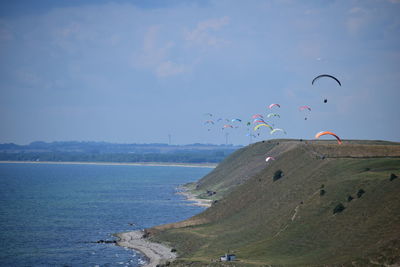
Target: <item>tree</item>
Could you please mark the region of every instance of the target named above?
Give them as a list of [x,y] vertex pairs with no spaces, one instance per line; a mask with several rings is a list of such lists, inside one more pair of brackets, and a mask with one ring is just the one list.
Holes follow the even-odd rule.
[[357,193],[357,197],[359,198],[366,192],[362,189],[359,189]]
[[283,174],[282,170],[278,170],[274,173],[273,180],[274,181],[275,181],[279,179],[283,176]]
[[390,181],[392,181],[398,177],[398,176],[393,173],[391,173],[390,177]]
[[337,204],[335,208],[333,210],[333,214],[339,213],[342,212],[345,208],[345,207],[342,203],[338,203],[340,204]]

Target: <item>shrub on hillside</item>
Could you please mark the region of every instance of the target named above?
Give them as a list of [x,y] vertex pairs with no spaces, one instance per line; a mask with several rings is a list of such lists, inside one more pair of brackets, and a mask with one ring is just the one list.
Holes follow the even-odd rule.
[[359,189],[357,193],[357,197],[359,198],[366,192],[362,189]]
[[393,173],[391,173],[390,177],[390,181],[392,181],[397,178],[399,177]]
[[348,202],[352,201],[354,199],[350,194],[347,199]]
[[339,213],[343,211],[345,208],[343,204],[342,203],[338,203],[340,204],[337,204],[335,208],[333,210],[333,214]]
[[327,192],[323,189],[321,189],[320,192],[320,196],[322,196]]
[[273,180],[274,181],[275,181],[279,179],[283,176],[283,174],[282,170],[278,170],[274,173]]

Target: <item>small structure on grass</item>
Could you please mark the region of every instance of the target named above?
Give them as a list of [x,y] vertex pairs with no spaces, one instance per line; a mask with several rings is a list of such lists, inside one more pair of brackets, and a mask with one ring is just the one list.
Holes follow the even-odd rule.
[[234,261],[236,259],[236,255],[234,254],[225,254],[225,255],[220,257],[220,260],[223,261]]

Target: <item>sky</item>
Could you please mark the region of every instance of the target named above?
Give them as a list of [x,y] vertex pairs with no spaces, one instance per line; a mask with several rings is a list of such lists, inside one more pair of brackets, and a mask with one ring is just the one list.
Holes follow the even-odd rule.
[[[119,143],[162,143],[181,144],[201,143],[246,145],[251,142],[274,138],[314,139],[316,133],[323,130],[333,131],[343,139],[364,139],[400,141],[400,0],[322,0],[318,1],[272,0],[238,1],[234,0],[162,1],[71,0],[67,1],[37,0],[1,0],[0,6],[0,143],[27,144],[34,141],[101,141]],[[246,125],[254,114],[261,114],[265,117],[270,112],[277,113],[280,117],[266,118],[267,122],[286,131],[271,134],[265,126],[255,131]],[[318,74],[332,74],[341,81],[342,87],[330,78],[320,78],[312,86],[311,82]],[[299,111],[299,106],[310,105],[311,111]],[[267,108],[272,103],[278,103],[282,107]],[[242,122],[227,122],[238,117]],[[208,120],[213,120],[214,124],[204,124]],[[225,124],[235,127],[222,129]]]

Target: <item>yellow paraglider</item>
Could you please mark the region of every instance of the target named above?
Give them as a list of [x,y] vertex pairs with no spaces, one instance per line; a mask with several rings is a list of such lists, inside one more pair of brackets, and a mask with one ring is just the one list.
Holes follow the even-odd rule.
[[268,127],[271,129],[273,128],[269,125],[265,123],[261,123],[263,124],[259,124],[254,127],[254,131],[256,131],[259,127],[263,126]]

